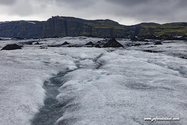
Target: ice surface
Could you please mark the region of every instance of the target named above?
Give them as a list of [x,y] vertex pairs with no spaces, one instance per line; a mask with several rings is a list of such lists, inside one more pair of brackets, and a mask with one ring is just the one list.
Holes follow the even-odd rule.
[[[37,116],[43,117],[40,108],[44,107],[47,111],[45,100],[48,95],[57,100],[57,104],[53,105],[55,113],[49,115],[59,114],[56,116],[48,116],[50,121],[44,121],[46,125],[50,125],[52,121],[53,124],[60,125],[64,124],[69,125],[143,125],[155,124],[156,125],[183,125],[187,124],[187,90],[187,63],[186,59],[180,57],[181,54],[186,55],[186,45],[184,41],[166,41],[162,46],[146,45],[129,47],[125,49],[99,48],[89,48],[83,47],[79,48],[57,47],[59,48],[51,47],[47,49],[40,49],[38,45],[24,45],[23,50],[4,51],[0,51],[0,123],[3,125],[37,125],[45,124],[39,121],[32,121]],[[70,43],[84,44],[91,41],[96,42],[101,38],[73,37],[66,37],[57,39],[47,39],[40,41],[41,45],[45,45],[60,44],[66,41]],[[157,122],[144,121],[144,118],[180,118],[180,121],[155,121]],[[1,47],[9,43],[15,43],[26,42],[30,40],[15,41],[10,40],[6,40],[0,43]],[[160,53],[150,53],[141,51],[146,49],[157,51],[163,51]],[[57,94],[49,94],[50,85]],[[118,42],[125,44],[127,40],[122,40]],[[45,83],[48,87],[46,90]]]

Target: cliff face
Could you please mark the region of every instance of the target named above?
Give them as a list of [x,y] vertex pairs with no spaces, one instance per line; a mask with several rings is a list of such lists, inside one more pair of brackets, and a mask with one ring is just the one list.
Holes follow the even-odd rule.
[[74,18],[68,17],[51,17],[44,25],[44,29],[42,35],[41,33],[41,37],[43,36],[47,37],[58,36],[58,37],[71,36],[90,35],[97,36],[97,37],[116,36],[122,36],[126,35],[126,33],[127,29],[123,26],[119,24],[116,22],[109,20],[96,20],[94,21],[90,20],[86,20]]
[[65,23],[67,22],[63,21],[62,21],[57,18],[52,18],[48,20],[43,24],[43,29],[41,35],[40,33],[40,37],[47,37],[62,36],[66,36],[66,25]]
[[37,21],[31,21],[33,22],[25,21],[18,21],[2,23],[0,25],[0,36],[5,37],[13,37],[30,38],[34,38],[53,37],[76,36],[84,35],[88,36],[89,35],[99,37],[124,36],[130,34],[127,32],[129,32],[127,28],[111,20],[86,20],[70,17],[61,17],[57,16],[51,18],[46,21],[41,22]]
[[51,18],[46,21],[16,21],[0,23],[0,36],[3,37],[12,37],[31,38],[35,38],[54,37],[75,36],[81,36],[81,35],[85,36],[106,37],[111,37],[113,36],[118,37],[122,37],[130,35],[161,35],[165,34],[170,35],[187,35],[187,23],[174,23],[159,25],[161,24],[151,23],[144,23],[136,25],[130,26],[125,26],[111,20],[87,20],[71,17],[63,17],[57,16]]

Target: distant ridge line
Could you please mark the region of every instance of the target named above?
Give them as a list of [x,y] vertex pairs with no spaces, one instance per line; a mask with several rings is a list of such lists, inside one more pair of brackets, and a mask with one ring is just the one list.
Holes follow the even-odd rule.
[[165,35],[171,35],[178,36],[187,35],[187,23],[185,22],[176,22],[172,23],[160,24],[152,22],[146,23],[144,22],[139,24],[128,26],[119,24],[118,22],[109,19],[105,19],[89,20],[73,17],[57,16],[52,16],[54,17],[50,18],[46,21],[24,20],[16,21],[0,22],[0,37],[10,37],[31,38],[42,38],[51,37],[80,36],[102,37],[119,37],[121,38],[129,36],[156,35],[156,36]]

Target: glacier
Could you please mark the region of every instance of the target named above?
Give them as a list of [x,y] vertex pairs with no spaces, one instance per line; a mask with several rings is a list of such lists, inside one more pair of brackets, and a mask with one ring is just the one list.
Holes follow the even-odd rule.
[[[125,124],[134,125],[148,125],[152,124],[159,125],[183,125],[187,124],[187,74],[187,62],[186,58],[187,52],[187,41],[164,41],[162,45],[154,45],[153,43],[145,44],[139,43],[143,45],[137,46],[125,46],[131,42],[127,39],[120,39],[117,41],[124,45],[124,48],[109,48],[75,47],[46,47],[50,45],[62,44],[66,41],[71,44],[83,45],[91,41],[95,43],[103,38],[75,37],[65,37],[63,38],[48,38],[39,41],[40,45],[30,44],[26,45],[20,50],[5,51],[7,50],[0,51],[0,123],[3,125],[89,125],[121,125]],[[20,44],[34,40],[14,40],[8,39],[0,41],[0,49],[7,44],[14,43]],[[144,118],[180,118],[180,121],[145,121]],[[41,45],[47,48],[41,49]]]

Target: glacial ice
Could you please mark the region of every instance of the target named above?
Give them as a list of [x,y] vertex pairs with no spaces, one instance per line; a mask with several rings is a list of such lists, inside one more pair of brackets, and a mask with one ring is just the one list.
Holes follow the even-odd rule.
[[[22,50],[4,51],[0,51],[0,123],[3,125],[33,125],[33,120],[37,114],[40,115],[40,109],[46,105],[45,100],[48,95],[43,84],[48,81],[47,85],[52,86],[56,86],[50,78],[55,77],[59,82],[56,88],[57,94],[54,98],[58,103],[54,106],[59,110],[55,110],[58,115],[53,124],[59,125],[63,124],[72,125],[123,125],[121,124],[138,125],[142,124],[149,125],[153,123],[150,121],[144,121],[144,118],[180,118],[180,121],[157,121],[153,124],[162,125],[160,124],[171,125],[182,125],[187,124],[187,76],[187,63],[186,59],[180,57],[181,54],[186,55],[186,50],[187,44],[183,41],[177,41],[169,42],[166,41],[163,45],[150,47],[154,45],[143,45],[138,47],[132,46],[132,47],[116,49],[108,48],[91,48],[81,47],[77,48],[59,47],[49,47],[46,49],[40,49],[39,45],[25,45]],[[70,43],[84,44],[90,41],[97,42],[101,38],[73,37],[64,37],[66,38],[49,39],[39,42],[43,45],[60,44],[66,41]],[[10,43],[18,43],[21,41],[5,40],[0,43],[1,47]],[[163,51],[159,53],[150,53],[142,51],[146,49]],[[120,43],[124,45],[129,40],[119,40]],[[56,75],[60,72],[64,72],[64,75]],[[37,125],[42,124],[37,121]],[[46,125],[48,121],[44,121]]]

